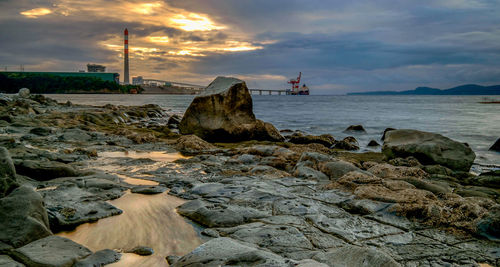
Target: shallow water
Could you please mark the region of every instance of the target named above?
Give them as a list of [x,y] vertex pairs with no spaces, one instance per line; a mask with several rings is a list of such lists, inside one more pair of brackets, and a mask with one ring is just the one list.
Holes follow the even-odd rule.
[[184,203],[184,200],[171,196],[166,193],[155,195],[147,195],[128,193],[122,197],[108,202],[124,211],[123,214],[102,219],[94,223],[88,223],[78,226],[74,231],[58,233],[58,235],[68,238],[89,248],[94,251],[105,249],[114,249],[126,251],[137,246],[147,246],[153,248],[155,252],[152,256],[142,257],[134,255],[124,254],[122,260],[111,266],[168,266],[164,258],[169,255],[184,255],[200,245],[201,241],[193,225],[189,223],[175,211],[176,207]]
[[[355,135],[363,149],[368,150],[365,146],[372,139],[379,142],[384,129],[389,127],[403,129],[415,129],[439,133],[459,141],[469,143],[478,156],[475,162],[483,164],[493,164],[500,165],[500,153],[487,150],[500,136],[500,104],[479,104],[486,96],[265,96],[253,95],[254,113],[258,118],[272,123],[279,129],[287,129],[300,130],[313,134],[332,134],[335,138],[340,139],[348,135],[342,132],[350,125],[357,124],[363,125],[368,133]],[[157,104],[173,113],[182,114],[189,105],[194,96],[179,95],[48,95],[59,101],[71,101],[79,104],[102,105],[108,104],[123,105],[130,105]],[[498,95],[486,98],[498,99]]]

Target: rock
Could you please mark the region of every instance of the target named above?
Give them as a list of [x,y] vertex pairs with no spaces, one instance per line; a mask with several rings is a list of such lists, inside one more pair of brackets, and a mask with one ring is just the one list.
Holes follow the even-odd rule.
[[330,179],[325,174],[312,168],[305,166],[298,166],[295,170],[293,174],[296,177],[304,178],[312,180],[321,181],[327,181]]
[[256,119],[252,109],[253,107],[252,99],[245,82],[235,78],[221,77],[217,77],[200,95],[196,96],[186,111],[179,125],[180,132],[183,134],[194,134],[202,138],[211,142],[231,142],[249,140],[258,140],[283,141],[284,139],[275,127],[270,124]]
[[430,176],[426,172],[419,168],[415,167],[394,166],[386,163],[381,164],[377,164],[369,168],[367,171],[377,176],[382,178],[386,178],[399,179],[408,177],[421,178],[427,178]]
[[381,141],[384,141],[386,136],[387,132],[394,130],[397,130],[394,128],[386,128],[383,133],[382,138],[381,136]]
[[43,266],[66,267],[73,266],[77,261],[86,257],[93,253],[87,248],[66,238],[55,236],[50,236],[33,242],[12,251],[12,257],[28,266]]
[[322,263],[316,261],[311,259],[305,259],[300,261],[294,266],[297,267],[328,267],[329,265]]
[[19,186],[16,180],[16,173],[14,165],[7,149],[3,147],[0,147],[0,198],[4,197],[17,187]]
[[122,211],[102,199],[106,199],[106,191],[102,196],[96,195],[84,190],[73,184],[59,185],[55,190],[48,190],[40,191],[46,204],[50,222],[50,226],[53,231],[56,232],[63,230],[70,230],[79,225],[88,222],[94,222],[99,219],[115,215],[121,214]]
[[30,95],[30,90],[27,88],[21,88],[18,92],[18,96],[22,98],[28,98]]
[[169,265],[174,265],[181,257],[182,256],[170,255],[166,257],[166,259]]
[[142,256],[149,256],[153,254],[154,254],[154,250],[152,248],[144,246],[138,246],[126,252],[129,253],[133,253]]
[[168,189],[166,187],[160,186],[136,186],[131,189],[131,192],[134,193],[150,195],[155,194],[159,194],[164,192]]
[[500,240],[500,207],[498,204],[497,206],[489,211],[486,216],[479,221],[476,226],[476,232],[480,235],[492,240]]
[[217,149],[216,148],[216,147],[209,143],[205,141],[199,137],[195,135],[185,135],[187,136],[182,136],[177,140],[176,149],[183,153],[192,154],[196,154],[202,152],[204,152]]
[[[416,167],[423,167],[418,160],[411,156],[404,159],[405,158],[395,158],[388,161],[389,164],[396,166]],[[430,166],[438,166],[443,168],[447,168],[439,165],[427,165]],[[426,169],[424,168],[423,168],[424,170]]]
[[335,180],[352,171],[362,171],[351,163],[345,161],[340,160],[336,161],[333,161],[320,164],[320,171],[321,171],[330,177],[330,180]]
[[289,265],[282,257],[273,253],[262,250],[248,243],[240,242],[230,238],[222,237],[220,238],[213,239],[201,245],[186,255],[182,257],[172,265],[173,267],[194,266],[265,266],[288,267]]
[[366,133],[366,131],[362,125],[350,125],[349,127],[344,130],[344,132],[361,132]]
[[216,238],[220,237],[220,235],[217,230],[211,229],[212,228],[208,228],[204,229],[201,233],[203,235],[211,237]]
[[178,115],[175,114],[171,116],[167,122],[167,124],[168,128],[173,129],[177,129],[179,124],[180,124],[182,118]]
[[496,171],[487,172],[480,175],[476,177],[470,179],[469,183],[476,185],[479,185],[492,188],[496,188],[500,189],[500,170],[496,170]]
[[113,250],[109,249],[103,249],[105,250],[100,250],[82,260],[77,261],[73,266],[74,267],[95,267],[102,266],[116,262],[120,260],[121,256],[121,254]]
[[244,207],[233,205],[210,204],[200,200],[194,200],[185,203],[177,208],[178,213],[191,219],[196,222],[209,227],[229,227],[239,225],[250,221],[254,219],[262,218],[268,216],[265,213],[249,207]]
[[40,136],[48,136],[55,133],[55,129],[54,128],[46,127],[36,127],[32,129],[31,128],[30,133],[33,134]]
[[5,267],[22,267],[26,266],[18,262],[13,260],[13,259],[6,255],[0,255],[0,266]]
[[332,135],[326,134],[318,136],[309,135],[305,135],[299,132],[292,134],[287,141],[296,144],[307,144],[316,143],[321,144],[329,148],[334,145],[335,141],[334,137]]
[[348,246],[340,248],[334,249],[327,252],[322,252],[314,256],[313,260],[328,264],[331,266],[346,267],[350,266],[367,267],[400,267],[401,265],[388,255],[380,250],[372,248],[359,247],[353,246]]
[[359,145],[357,141],[354,137],[350,136],[347,137],[340,141],[336,141],[333,147],[332,148],[347,150],[351,151],[360,149],[359,148]]
[[380,145],[377,141],[373,140],[371,140],[368,144],[367,146],[372,147],[380,146]]
[[422,190],[416,189],[412,189],[392,190],[384,186],[380,185],[363,185],[355,188],[354,194],[359,197],[373,200],[378,201],[393,203],[409,203],[422,202],[426,203],[436,199],[435,195],[430,192]]
[[0,241],[16,248],[52,234],[49,228],[49,223],[47,214],[42,197],[30,187],[22,186],[13,191],[7,196],[0,199]]
[[77,128],[73,128],[71,129],[67,129],[63,134],[59,136],[59,140],[63,141],[80,143],[85,142],[86,142],[92,139],[92,138],[87,132]]
[[492,151],[500,152],[500,138],[498,138],[496,142],[488,149]]
[[438,134],[413,130],[392,130],[387,132],[382,151],[388,159],[399,157],[404,157],[413,156],[421,163],[425,165],[439,164],[454,170],[465,171],[469,171],[475,158],[475,154],[468,145],[454,141],[448,138]]
[[24,160],[15,160],[15,167],[18,174],[24,175],[34,179],[38,181],[45,181],[61,177],[71,177],[78,176],[79,173],[72,167],[69,165],[64,163],[53,161],[46,161]]

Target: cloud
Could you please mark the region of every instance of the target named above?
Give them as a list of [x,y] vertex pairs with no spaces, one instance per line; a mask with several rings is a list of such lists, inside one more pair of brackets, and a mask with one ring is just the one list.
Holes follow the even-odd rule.
[[379,0],[344,1],[304,0],[168,0],[88,0],[83,2],[75,0],[40,0],[36,2],[25,0],[0,0],[0,35],[4,37],[0,45],[0,65],[17,66],[24,63],[26,70],[79,70],[89,63],[104,63],[110,71],[122,72],[123,28],[130,29],[131,74],[152,78],[206,84],[217,75],[230,75],[246,79],[251,86],[281,89],[287,86],[286,81],[302,71],[304,80],[314,93],[337,94],[353,91],[376,90],[405,90],[420,86],[444,87],[465,83],[500,84],[500,31],[496,25],[500,25],[498,0],[423,0],[418,2]]

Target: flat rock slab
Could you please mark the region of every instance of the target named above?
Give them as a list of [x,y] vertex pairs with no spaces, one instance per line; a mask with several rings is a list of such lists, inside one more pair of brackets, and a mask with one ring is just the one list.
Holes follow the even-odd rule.
[[280,256],[273,253],[262,250],[248,243],[240,242],[230,238],[221,238],[213,239],[201,245],[186,255],[182,257],[171,266],[175,267],[192,266],[224,266],[228,265],[235,266],[272,266],[281,267],[290,266],[285,259]]
[[89,267],[102,266],[116,262],[120,260],[121,256],[121,254],[113,250],[107,249],[103,249],[105,250],[98,251],[82,260],[77,261],[73,267]]
[[191,219],[203,225],[210,227],[229,227],[239,225],[250,221],[251,220],[266,217],[271,215],[252,208],[234,205],[212,204],[199,200],[193,200],[178,207],[178,213]]
[[327,252],[322,252],[314,256],[313,259],[323,263],[331,264],[332,266],[345,267],[351,266],[366,267],[400,267],[401,265],[385,253],[379,250],[371,248],[367,248],[351,246],[347,246],[340,248],[334,249]]
[[10,256],[4,255],[0,255],[0,266],[5,267],[24,267],[25,265],[18,262],[9,257]]
[[150,195],[155,194],[159,194],[164,192],[168,189],[166,187],[160,186],[136,186],[131,189],[131,192],[134,193]]
[[309,215],[305,218],[322,231],[323,231],[339,237],[350,242],[355,242],[380,236],[392,234],[402,233],[402,231],[395,227],[382,224],[353,215],[340,218],[330,218],[320,214],[316,215]]
[[84,258],[92,254],[92,252],[87,248],[66,238],[55,236],[50,236],[33,242],[20,248],[14,250],[12,254],[14,258],[28,266],[43,266],[66,267],[73,266],[77,260]]

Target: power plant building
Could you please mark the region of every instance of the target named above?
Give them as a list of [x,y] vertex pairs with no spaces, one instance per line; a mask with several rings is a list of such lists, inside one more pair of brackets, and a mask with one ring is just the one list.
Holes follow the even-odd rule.
[[87,72],[104,72],[106,71],[106,67],[104,65],[94,64],[87,64]]

